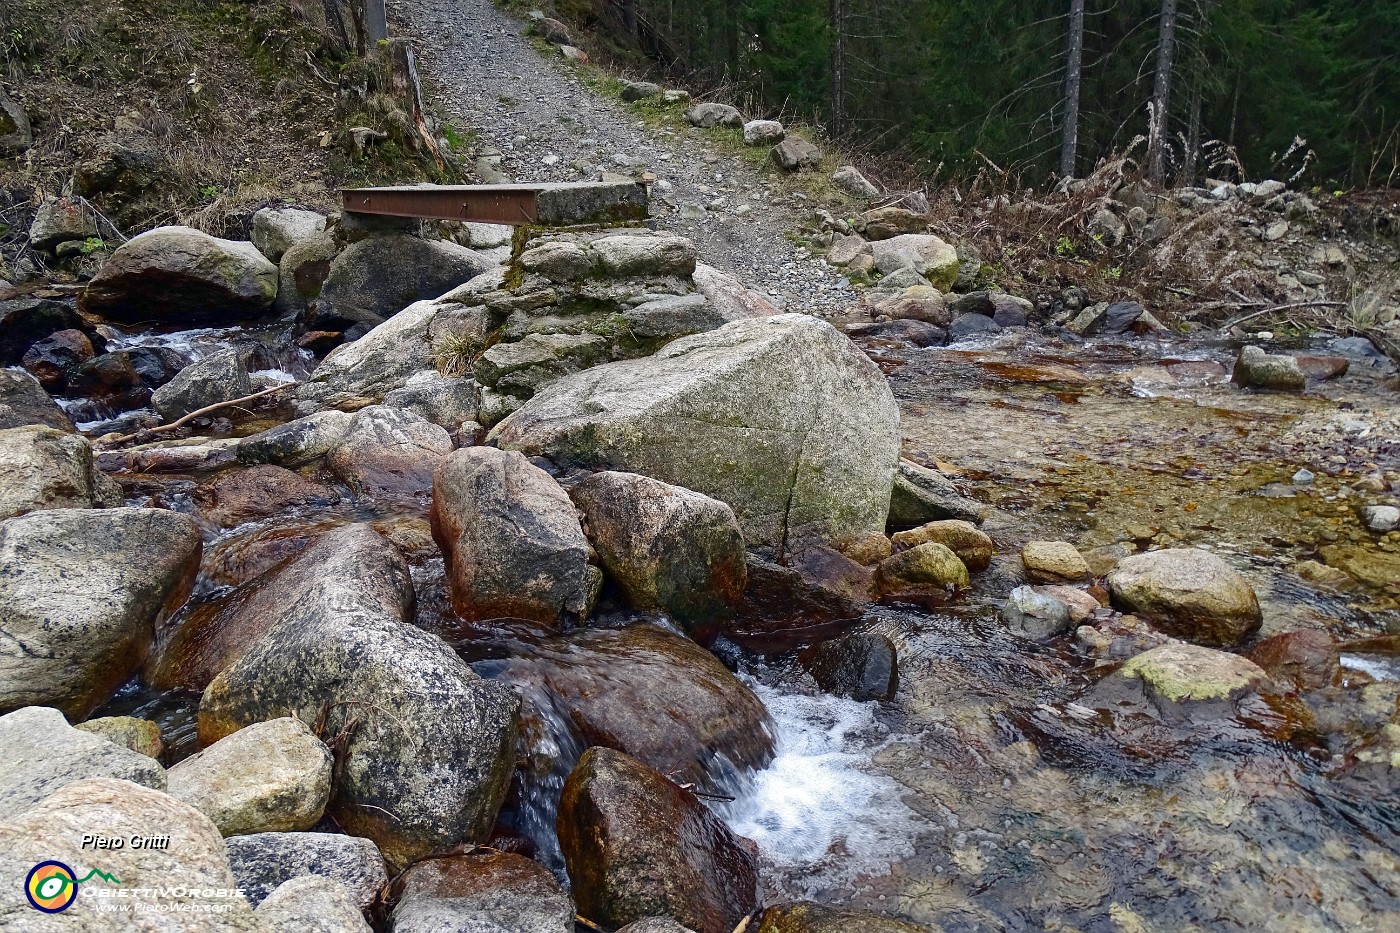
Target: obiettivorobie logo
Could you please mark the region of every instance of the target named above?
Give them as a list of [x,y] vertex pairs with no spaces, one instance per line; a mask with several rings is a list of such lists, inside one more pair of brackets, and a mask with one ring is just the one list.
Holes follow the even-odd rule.
[[112,875],[95,868],[91,869],[80,880],[68,865],[57,861],[46,861],[36,864],[26,877],[25,892],[30,906],[44,913],[59,913],[71,906],[77,898],[79,885],[88,882],[95,877],[118,887],[122,883]]

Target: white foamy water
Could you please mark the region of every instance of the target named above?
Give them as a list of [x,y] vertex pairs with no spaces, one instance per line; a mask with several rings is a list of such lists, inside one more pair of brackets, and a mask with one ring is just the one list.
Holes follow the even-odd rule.
[[768,769],[752,774],[735,802],[714,807],[736,833],[754,840],[762,853],[767,875],[776,875],[779,886],[789,894],[810,897],[853,885],[859,878],[887,874],[893,863],[913,855],[916,836],[932,828],[901,801],[902,785],[869,769],[870,758],[890,741],[887,730],[875,719],[875,705],[827,696],[807,696],[783,691],[750,682],[773,716],[778,754]]
[[174,350],[197,360],[224,349],[245,331],[242,327],[235,326],[227,328],[201,328],[165,333],[145,332],[108,340],[108,350],[115,350],[142,347],[162,347]]
[[297,381],[297,376],[283,369],[267,369],[255,371],[250,373],[250,377],[261,377],[270,381],[282,383],[288,383]]
[[1400,680],[1400,663],[1394,659],[1376,656],[1362,656],[1343,654],[1340,658],[1340,663],[1342,667],[1361,672],[1380,681],[1395,681]]

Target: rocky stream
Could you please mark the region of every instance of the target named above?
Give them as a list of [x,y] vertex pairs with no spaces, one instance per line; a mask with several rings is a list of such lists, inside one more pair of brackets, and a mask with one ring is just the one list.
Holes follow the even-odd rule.
[[0,583],[0,929],[447,933],[953,931],[1398,930],[1400,925],[1400,391],[1395,365],[1363,338],[1182,337],[1135,303],[1048,306],[977,287],[915,208],[881,206],[829,241],[828,271],[865,257],[873,285],[801,306],[802,283],[787,283],[781,311],[666,223],[598,224],[565,231],[260,210],[246,243],[170,226],[134,236],[81,288],[21,282],[0,299]]

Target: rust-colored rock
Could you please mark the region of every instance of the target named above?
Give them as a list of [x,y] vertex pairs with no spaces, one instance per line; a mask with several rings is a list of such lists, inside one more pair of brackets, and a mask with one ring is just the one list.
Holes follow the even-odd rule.
[[558,831],[579,913],[611,929],[652,916],[668,916],[699,933],[729,933],[756,905],[757,872],[754,857],[722,822],[690,793],[634,759],[610,749],[590,748],[565,783],[558,820]]
[[268,464],[264,464],[225,474],[212,482],[198,487],[193,494],[193,499],[204,517],[224,527],[231,527],[294,510],[332,505],[339,501],[339,495],[331,487],[304,478],[291,470]]
[[1290,683],[1299,690],[1314,690],[1329,686],[1340,669],[1340,651],[1330,634],[1316,630],[1305,630],[1281,634],[1262,640],[1248,652],[1247,657],[1264,670],[1278,683]]

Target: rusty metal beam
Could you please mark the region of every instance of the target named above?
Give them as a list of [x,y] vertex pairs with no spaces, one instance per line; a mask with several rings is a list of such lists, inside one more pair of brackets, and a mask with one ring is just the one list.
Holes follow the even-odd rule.
[[644,185],[628,182],[597,182],[593,183],[550,183],[516,185],[438,186],[428,185],[349,189],[341,191],[345,211],[368,214],[515,225],[562,225],[640,220],[647,216],[647,192]]

